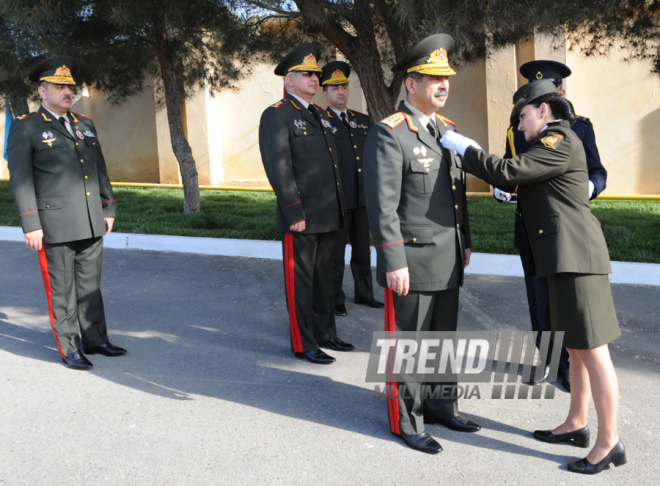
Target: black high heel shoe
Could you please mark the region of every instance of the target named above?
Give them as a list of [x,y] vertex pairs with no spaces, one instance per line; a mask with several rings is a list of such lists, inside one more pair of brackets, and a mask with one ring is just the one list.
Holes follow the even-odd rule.
[[590,431],[588,426],[585,427],[568,433],[560,434],[555,434],[550,430],[536,430],[533,434],[535,438],[541,441],[549,443],[557,443],[573,441],[574,445],[578,447],[585,448],[589,447]]
[[617,467],[626,464],[627,460],[624,446],[620,440],[619,441],[605,457],[605,458],[596,464],[592,464],[585,458],[578,461],[570,462],[567,466],[569,471],[577,473],[593,475],[599,473],[604,469],[608,467],[610,463]]

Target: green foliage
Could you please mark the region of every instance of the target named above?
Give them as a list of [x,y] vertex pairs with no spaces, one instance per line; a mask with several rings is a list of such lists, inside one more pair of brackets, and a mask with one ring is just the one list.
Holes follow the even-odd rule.
[[[281,234],[275,230],[276,198],[273,193],[247,192],[201,191],[203,211],[195,214],[182,214],[183,194],[181,190],[166,189],[114,188],[118,204],[118,214],[114,229],[118,232],[265,240],[281,240]],[[651,263],[660,263],[660,201],[618,201],[596,200],[591,203],[592,210],[601,223],[612,260]],[[492,198],[468,198],[473,251],[483,253],[518,254],[513,244],[515,204],[499,203]],[[15,226],[19,224],[9,185],[0,183],[0,225]]]

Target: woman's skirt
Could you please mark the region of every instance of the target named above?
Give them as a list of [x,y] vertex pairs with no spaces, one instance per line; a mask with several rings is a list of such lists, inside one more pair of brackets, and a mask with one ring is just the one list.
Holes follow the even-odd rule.
[[562,346],[571,349],[590,349],[598,347],[613,341],[621,335],[615,309],[608,275],[596,275],[572,273],[561,273],[548,276],[551,327],[554,332],[561,331],[565,332]]

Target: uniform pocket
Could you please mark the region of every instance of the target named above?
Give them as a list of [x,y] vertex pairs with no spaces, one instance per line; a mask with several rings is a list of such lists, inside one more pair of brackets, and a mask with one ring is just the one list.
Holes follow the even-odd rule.
[[48,210],[61,209],[63,206],[63,202],[61,197],[37,197],[37,206],[39,210]]
[[559,214],[554,214],[545,218],[542,222],[537,228],[536,237],[539,238],[558,233],[559,225]]
[[405,244],[429,244],[433,242],[433,225],[401,225],[401,233]]
[[433,191],[439,167],[439,161],[434,158],[422,158],[418,159],[410,159],[411,178],[416,192],[420,194],[429,194]]

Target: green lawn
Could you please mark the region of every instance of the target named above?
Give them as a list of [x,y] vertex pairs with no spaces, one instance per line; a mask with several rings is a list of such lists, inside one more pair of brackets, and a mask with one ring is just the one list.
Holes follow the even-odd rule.
[[[115,228],[116,232],[178,235],[244,239],[279,240],[281,235],[275,230],[275,198],[272,193],[250,192],[201,191],[202,213],[190,215],[182,214],[183,194],[181,189],[159,189],[115,188],[118,210]],[[660,263],[660,201],[593,201],[592,206],[593,212],[602,224],[612,260],[654,263]],[[513,234],[515,204],[497,203],[493,198],[472,198],[468,200],[474,252],[513,254],[517,253],[513,245]],[[9,185],[0,183],[0,225],[19,225]]]

